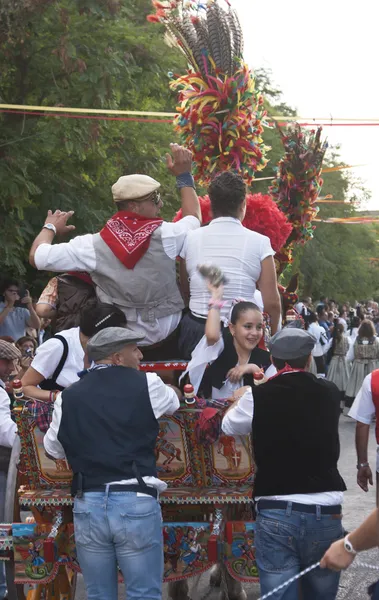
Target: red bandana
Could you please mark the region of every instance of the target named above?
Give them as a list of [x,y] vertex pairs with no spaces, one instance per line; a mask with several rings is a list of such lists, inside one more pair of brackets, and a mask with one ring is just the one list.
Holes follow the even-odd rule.
[[283,374],[288,373],[295,372],[293,373],[300,372],[305,372],[305,369],[293,368],[289,365],[286,363],[284,368],[278,371],[277,372],[277,373],[269,378],[271,380]]
[[129,269],[133,269],[138,261],[143,257],[149,247],[151,236],[158,227],[163,223],[163,219],[158,218],[152,219],[146,218],[131,212],[123,211],[119,211],[110,219],[100,233],[103,240],[118,259]]

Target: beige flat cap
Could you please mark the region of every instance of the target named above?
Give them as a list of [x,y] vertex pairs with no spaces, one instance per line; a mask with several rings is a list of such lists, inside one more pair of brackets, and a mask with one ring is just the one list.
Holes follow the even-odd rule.
[[118,179],[118,180],[112,187],[112,192],[114,201],[117,202],[125,200],[138,200],[145,197],[159,189],[161,184],[152,178],[146,175],[136,174],[123,176]]

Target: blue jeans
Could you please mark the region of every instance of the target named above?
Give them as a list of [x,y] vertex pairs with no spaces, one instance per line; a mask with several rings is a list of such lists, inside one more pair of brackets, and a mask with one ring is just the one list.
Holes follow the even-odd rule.
[[118,565],[124,577],[126,589],[126,599],[131,600],[161,600],[163,571],[163,544],[161,511],[159,503],[155,498],[131,492],[105,492],[86,492],[81,499],[75,497],[74,508],[74,526],[77,554],[86,587],[88,600],[118,600]]
[[[309,566],[319,561],[332,543],[343,537],[343,529],[340,515],[334,515],[312,514],[293,511],[289,502],[286,510],[258,510],[256,525],[255,545],[256,549],[256,560],[259,571],[261,594],[264,595],[270,591]],[[341,574],[330,570],[317,568],[301,578],[300,583],[304,600],[335,600],[337,593]],[[272,596],[272,600],[300,600],[299,583],[297,580]]]

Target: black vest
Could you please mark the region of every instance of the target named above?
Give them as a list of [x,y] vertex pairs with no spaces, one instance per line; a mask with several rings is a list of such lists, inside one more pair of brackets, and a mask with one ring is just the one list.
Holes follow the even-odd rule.
[[146,476],[156,476],[155,445],[159,429],[150,401],[146,374],[135,369],[118,366],[91,371],[78,381],[62,392],[62,417],[58,434],[58,438],[64,449],[68,461],[74,473],[72,492],[74,496],[78,488],[77,475],[82,473],[84,490],[111,482],[135,478],[137,474],[141,477]]
[[[210,398],[212,394],[212,387],[221,389],[227,377],[228,372],[238,364],[238,356],[233,343],[233,338],[228,328],[224,328],[223,332],[224,344],[224,349],[218,358],[206,369],[199,389],[200,395],[206,398]],[[248,364],[255,364],[265,370],[271,365],[270,352],[257,347],[252,350]],[[243,386],[247,385],[254,386],[253,374],[246,374],[243,379]]]
[[331,491],[344,491],[346,486],[337,469],[340,450],[338,427],[340,411],[340,394],[335,384],[316,377],[309,373],[302,372],[279,375],[261,386],[254,388],[254,413],[252,431],[252,439],[256,470],[254,489],[255,496],[262,496],[317,493]]

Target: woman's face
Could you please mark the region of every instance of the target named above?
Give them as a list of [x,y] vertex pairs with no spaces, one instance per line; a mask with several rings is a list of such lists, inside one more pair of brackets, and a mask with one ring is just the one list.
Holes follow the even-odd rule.
[[236,342],[242,349],[250,351],[256,347],[260,341],[263,335],[263,317],[260,312],[252,309],[250,309],[241,313],[235,325],[231,324],[230,323],[229,328]]

